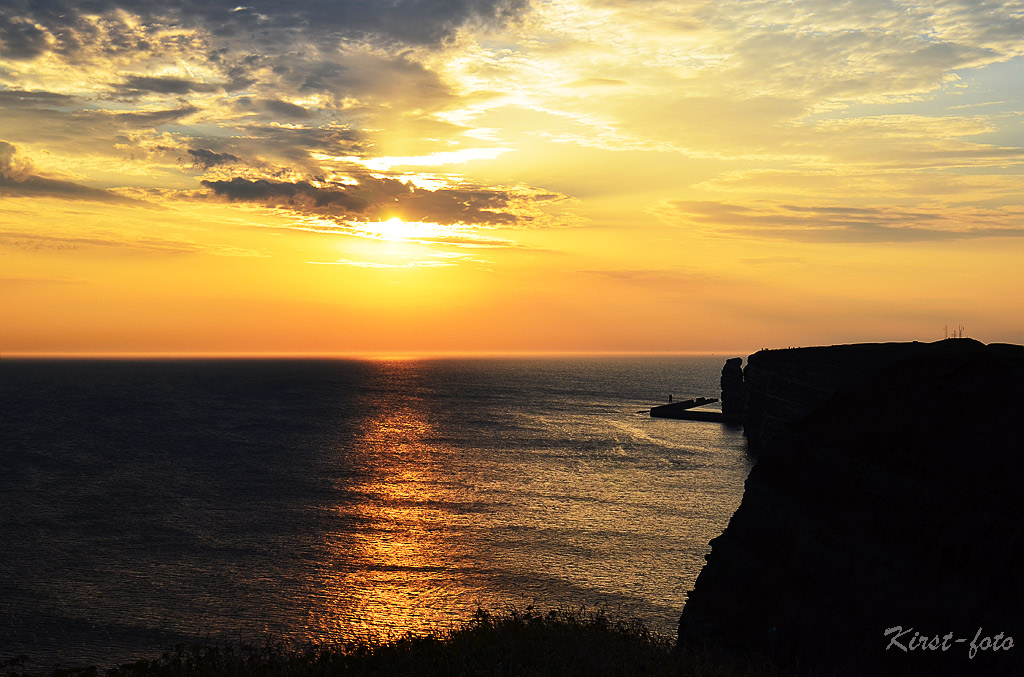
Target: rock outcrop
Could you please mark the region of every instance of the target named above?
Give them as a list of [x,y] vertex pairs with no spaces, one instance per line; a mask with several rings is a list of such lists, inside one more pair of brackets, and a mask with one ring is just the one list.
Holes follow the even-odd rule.
[[741,358],[729,358],[723,367],[720,380],[722,409],[723,414],[730,416],[742,416],[744,405],[744,377]]
[[[957,339],[930,344],[879,344],[760,352],[750,357],[746,371],[745,430],[758,460],[747,481],[743,501],[723,534],[717,538],[681,616],[680,641],[714,641],[765,654],[796,673],[829,675],[1024,674],[1024,443],[1020,424],[1024,406],[1024,348]],[[923,635],[932,648],[917,648]]]

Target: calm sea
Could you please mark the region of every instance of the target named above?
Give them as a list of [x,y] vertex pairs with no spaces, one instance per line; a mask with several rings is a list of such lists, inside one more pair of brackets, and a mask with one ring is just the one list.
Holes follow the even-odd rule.
[[749,466],[741,431],[719,424],[652,419],[636,412],[675,397],[717,395],[723,357],[696,357],[379,360],[1,360],[0,521],[0,661],[23,654],[33,666],[109,664],[155,655],[179,642],[222,638],[252,640],[262,637],[327,640],[355,636],[384,636],[448,627],[482,607],[601,608],[618,617],[639,617],[660,632],[671,633],[712,538],[722,531],[739,502]]

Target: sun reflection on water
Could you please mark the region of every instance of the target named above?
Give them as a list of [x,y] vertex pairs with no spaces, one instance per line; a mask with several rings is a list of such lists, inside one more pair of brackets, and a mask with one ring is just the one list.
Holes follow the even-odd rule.
[[522,389],[504,391],[500,381],[459,380],[450,385],[436,363],[417,359],[379,359],[358,397],[346,405],[346,433],[332,444],[324,466],[333,494],[320,508],[325,516],[302,592],[302,632],[307,639],[387,638],[447,628],[471,617],[477,607],[604,605],[613,613],[641,613],[661,630],[674,627],[682,601],[702,565],[707,542],[719,533],[735,507],[746,471],[740,436],[730,440],[720,426],[682,427],[636,415],[617,401],[581,400],[570,387],[567,395],[531,394],[545,399],[542,408],[520,402]]
[[[321,579],[307,627],[312,635],[324,637],[395,636],[442,627],[465,616],[465,603],[475,587],[463,581],[457,561],[467,556],[461,545],[450,539],[452,522],[459,519],[450,507],[466,500],[465,491],[452,483],[444,471],[451,448],[432,439],[434,428],[430,421],[430,400],[412,393],[397,397],[392,391],[373,394],[362,409],[367,413],[358,426],[358,439],[337,452],[357,456],[363,472],[359,481],[345,488],[348,499],[335,506],[347,527],[324,536],[324,557],[319,567]],[[390,361],[385,364],[391,380],[413,378],[417,366],[407,361]]]

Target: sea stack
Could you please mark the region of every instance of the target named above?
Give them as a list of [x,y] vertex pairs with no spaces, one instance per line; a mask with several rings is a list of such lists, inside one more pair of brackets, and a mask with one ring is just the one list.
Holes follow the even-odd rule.
[[743,412],[744,400],[744,379],[742,367],[742,358],[736,357],[727,360],[722,370],[720,382],[721,386],[721,400],[723,413],[729,416],[741,416]]

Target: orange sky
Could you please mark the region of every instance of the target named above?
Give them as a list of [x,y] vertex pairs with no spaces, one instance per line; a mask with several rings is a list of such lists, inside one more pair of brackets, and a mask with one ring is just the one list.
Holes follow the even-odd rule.
[[0,353],[164,352],[361,353],[556,351],[749,351],[762,347],[876,340],[934,340],[959,323],[980,340],[1024,342],[1024,19],[1020,3],[826,0],[708,2],[468,0],[464,3],[186,3],[53,0],[5,3],[0,24]]

